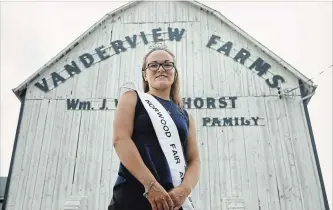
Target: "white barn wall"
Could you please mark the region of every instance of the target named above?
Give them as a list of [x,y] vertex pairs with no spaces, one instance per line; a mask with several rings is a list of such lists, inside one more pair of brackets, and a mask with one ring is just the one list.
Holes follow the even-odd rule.
[[[186,2],[142,2],[108,19],[55,64],[49,67],[33,82],[27,88],[22,123],[17,145],[6,206],[8,210],[31,209],[64,209],[64,205],[71,196],[83,196],[80,209],[106,209],[112,195],[112,188],[117,175],[119,160],[112,144],[113,122],[115,108],[113,100],[118,98],[118,87],[126,81],[135,81],[141,85],[141,70],[142,58],[152,44],[152,29],[161,27],[164,39],[168,39],[168,27],[177,28],[186,30],[181,40],[164,42],[177,57],[177,64],[182,82],[182,96],[186,98],[227,97],[237,97],[234,109],[229,104],[227,108],[215,109],[188,109],[197,123],[197,132],[202,162],[202,171],[200,181],[193,193],[194,202],[197,209],[258,209],[266,210],[309,209],[324,209],[323,199],[299,88],[295,90],[295,99],[279,98],[276,88],[269,88],[264,80],[277,74],[282,75],[286,82],[280,86],[285,89],[298,86],[298,78],[239,34],[213,15]],[[204,117],[259,117],[258,126],[233,126],[211,127],[203,126]],[[112,56],[86,69],[77,58],[84,53],[93,53],[95,48],[103,45],[107,48],[106,52]],[[125,36],[137,35],[137,47],[132,49],[126,44],[127,51],[116,55],[110,45],[110,41],[121,40],[125,43]],[[76,99],[92,101],[93,110],[67,110],[66,99]],[[267,74],[259,77],[256,71],[247,68],[259,57],[272,66]],[[74,60],[83,72],[68,79],[69,75],[62,67]],[[252,53],[243,66],[232,59],[242,47]],[[57,72],[65,78],[66,82],[53,89],[51,72]],[[234,43],[229,57],[215,51],[227,41]],[[46,78],[51,90],[45,93],[34,86],[35,82],[41,82],[41,78]],[[210,48],[206,46],[212,34],[219,35],[222,39]],[[109,110],[98,110],[103,98],[108,100]],[[140,36],[141,31],[145,32],[150,43],[145,46]],[[95,52],[94,60],[100,60]]]

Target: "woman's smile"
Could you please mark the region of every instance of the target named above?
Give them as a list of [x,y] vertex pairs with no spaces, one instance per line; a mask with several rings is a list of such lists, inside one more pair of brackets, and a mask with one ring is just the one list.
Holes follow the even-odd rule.
[[159,75],[155,77],[156,79],[163,78],[168,78],[168,76],[164,75]]

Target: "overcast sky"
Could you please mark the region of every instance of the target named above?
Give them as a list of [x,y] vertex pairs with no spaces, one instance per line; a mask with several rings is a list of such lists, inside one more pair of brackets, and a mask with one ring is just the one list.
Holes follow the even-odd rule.
[[[230,20],[297,69],[309,78],[315,77],[314,82],[318,85],[316,93],[312,98],[309,105],[309,110],[318,152],[330,206],[332,206],[332,67],[328,69],[332,63],[332,2],[234,2],[202,1],[206,5],[219,11]],[[125,1],[100,2],[19,2],[1,2],[1,135],[0,176],[7,176],[9,168],[13,143],[15,135],[20,105],[19,101],[11,90],[16,87],[97,21],[107,13],[126,3]],[[321,76],[316,77],[323,70],[327,70]]]

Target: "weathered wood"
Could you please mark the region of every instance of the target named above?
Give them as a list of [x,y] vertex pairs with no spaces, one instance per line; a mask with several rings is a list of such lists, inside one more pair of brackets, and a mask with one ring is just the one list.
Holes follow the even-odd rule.
[[[298,85],[298,78],[242,35],[231,28],[211,13],[185,2],[168,1],[164,2],[149,2],[145,1],[107,18],[93,31],[53,65],[47,67],[35,81],[28,86],[21,128],[19,135],[7,201],[7,210],[30,209],[106,209],[112,197],[112,189],[117,177],[119,159],[113,147],[113,123],[119,87],[125,82],[132,81],[141,86],[143,56],[154,43],[152,29],[161,28],[161,36],[170,51],[176,54],[182,95],[185,98],[203,98],[206,104],[200,109],[193,106],[188,109],[196,123],[199,149],[202,162],[200,180],[192,195],[193,201],[197,209],[213,210],[218,209],[248,209],[287,210],[324,209],[323,199],[310,138],[299,90],[293,91],[294,97],[279,97],[277,88],[269,88],[265,80],[276,74],[282,75],[286,82],[281,84],[282,92]],[[258,77],[258,70],[248,68],[259,57],[272,66],[264,75]],[[186,29],[180,41],[169,41],[168,27]],[[242,65],[233,59],[242,48],[251,52],[251,56]],[[78,57],[84,53],[90,53],[94,59],[94,64],[87,69]],[[230,102],[227,107],[219,107],[218,100],[223,97],[237,97],[233,108]],[[70,75],[63,66],[72,62],[76,63],[82,72]],[[44,77],[51,90],[46,93],[34,86],[35,82],[41,83]],[[229,41],[233,43],[229,56],[216,50]],[[54,71],[67,80],[55,87],[51,75]],[[122,41],[126,51],[117,53],[111,44],[117,40]],[[230,119],[227,123],[223,120],[204,126],[203,118]],[[205,47],[213,34],[221,37],[213,47]],[[101,61],[95,49],[101,46],[108,58]],[[207,108],[208,97],[214,98],[218,105],[214,108]],[[67,99],[78,101],[76,108],[68,109]],[[241,124],[241,117],[248,119],[258,117],[257,121],[252,120],[250,125]],[[136,34],[136,45],[132,47],[125,37],[133,39]],[[149,43],[145,44],[140,32],[144,32]],[[107,108],[100,109],[105,98]]]

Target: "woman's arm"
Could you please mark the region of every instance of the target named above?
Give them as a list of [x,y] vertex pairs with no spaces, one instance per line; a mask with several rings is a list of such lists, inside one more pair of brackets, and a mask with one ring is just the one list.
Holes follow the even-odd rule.
[[200,160],[199,151],[196,133],[196,127],[195,122],[190,114],[188,114],[189,116],[189,132],[187,141],[186,152],[187,168],[183,181],[181,185],[182,186],[190,192],[191,192],[194,187],[195,187],[199,180],[200,174]]
[[137,100],[136,92],[131,91],[126,93],[120,97],[115,115],[114,121],[113,144],[117,154],[119,158],[122,163],[131,174],[144,186],[148,186],[152,181],[156,181],[155,178],[144,163],[134,143],[131,138],[133,131],[134,118],[135,112],[135,108]]

